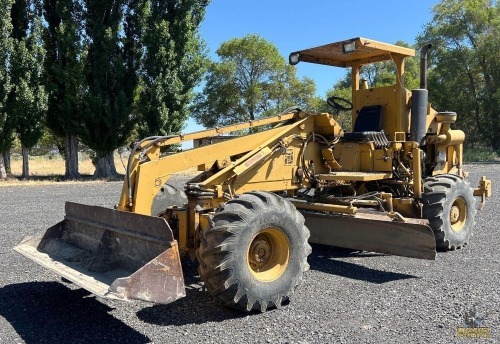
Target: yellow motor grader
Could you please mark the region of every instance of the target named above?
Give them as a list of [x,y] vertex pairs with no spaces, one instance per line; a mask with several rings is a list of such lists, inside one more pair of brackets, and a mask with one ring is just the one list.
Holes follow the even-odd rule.
[[[409,92],[404,86],[404,59],[415,55],[415,50],[361,38],[355,38],[291,53],[290,63],[308,62],[352,69],[352,101],[336,97],[327,99],[334,113],[313,114],[294,109],[277,116],[184,135],[147,137],[134,145],[129,159],[120,199],[115,209],[66,202],[65,219],[42,233],[24,239],[14,250],[101,297],[125,300],[136,299],[166,304],[186,295],[180,257],[187,255],[198,260],[200,277],[211,294],[228,306],[244,311],[261,310],[280,306],[301,282],[303,272],[308,271],[307,257],[311,251],[309,242],[423,259],[435,259],[436,250],[454,250],[466,244],[472,232],[476,210],[476,197],[482,197],[482,204],[491,193],[491,182],[483,176],[477,188],[471,189],[462,165],[464,131],[451,128],[457,117],[454,112],[438,112],[429,105],[426,84],[426,60],[428,45],[421,52],[421,88]],[[397,82],[391,86],[372,88],[360,80],[360,68],[365,65],[393,60]],[[161,148],[190,140],[198,140],[247,130],[250,134],[172,154],[161,154]],[[199,174],[187,182],[181,190],[167,183],[172,174],[197,166]],[[337,122],[337,110],[352,110],[352,132],[346,132]]]

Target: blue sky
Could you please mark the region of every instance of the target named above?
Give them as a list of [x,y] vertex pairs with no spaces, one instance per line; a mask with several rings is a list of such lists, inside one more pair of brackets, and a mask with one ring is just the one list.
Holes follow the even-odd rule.
[[[216,51],[221,43],[235,37],[242,37],[248,34],[258,34],[275,44],[282,55],[286,58],[290,52],[359,36],[389,43],[402,40],[412,44],[417,36],[432,18],[431,9],[440,1],[436,0],[417,0],[413,1],[389,0],[378,1],[362,0],[311,0],[307,1],[291,0],[254,0],[250,1],[232,0],[213,0],[207,8],[206,15],[200,29],[202,38],[206,41],[212,59],[217,60]],[[346,73],[343,69],[304,63],[298,63],[297,70],[299,77],[308,76],[316,82],[318,96],[324,96],[329,88]],[[196,131],[203,129],[190,120],[184,132]]]

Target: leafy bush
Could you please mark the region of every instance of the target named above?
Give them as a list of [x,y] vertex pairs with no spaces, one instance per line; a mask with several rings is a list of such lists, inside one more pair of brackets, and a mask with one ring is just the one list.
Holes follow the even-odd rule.
[[490,147],[475,147],[473,148],[466,148],[464,149],[463,158],[464,162],[470,162],[491,161],[496,159],[499,157],[497,152]]

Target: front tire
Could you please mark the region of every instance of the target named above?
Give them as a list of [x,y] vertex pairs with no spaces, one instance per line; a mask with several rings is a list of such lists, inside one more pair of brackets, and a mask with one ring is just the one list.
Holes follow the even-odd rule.
[[308,270],[307,257],[312,250],[308,243],[309,231],[304,225],[304,218],[288,200],[268,192],[250,192],[227,202],[225,206],[214,215],[211,228],[200,233],[200,246],[197,252],[200,276],[210,293],[226,305],[242,311],[260,310],[265,312],[268,307],[280,307],[289,297],[301,281],[303,272]]
[[458,176],[449,174],[427,178],[424,184],[424,193],[423,198],[424,202],[423,213],[424,217],[429,220],[429,225],[434,232],[436,239],[436,247],[441,250],[454,250],[462,247],[467,244],[472,233],[474,225],[476,212],[476,201],[473,195],[473,191],[468,182]]

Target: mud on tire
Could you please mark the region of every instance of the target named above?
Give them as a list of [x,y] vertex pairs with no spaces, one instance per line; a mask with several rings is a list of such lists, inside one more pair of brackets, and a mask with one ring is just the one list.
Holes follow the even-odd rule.
[[454,250],[462,247],[467,244],[473,230],[476,212],[476,201],[473,195],[473,191],[468,182],[458,176],[449,174],[426,178],[424,186],[423,202],[424,200],[423,214],[429,221],[429,225],[433,231],[436,239],[436,247],[441,250]]
[[250,192],[229,201],[214,216],[211,228],[200,233],[200,246],[197,252],[200,276],[211,294],[228,306],[243,311],[259,310],[264,311],[270,307],[280,307],[289,297],[302,280],[303,272],[310,269],[306,259],[312,250],[308,243],[309,231],[304,225],[304,218],[288,200],[268,192]]

